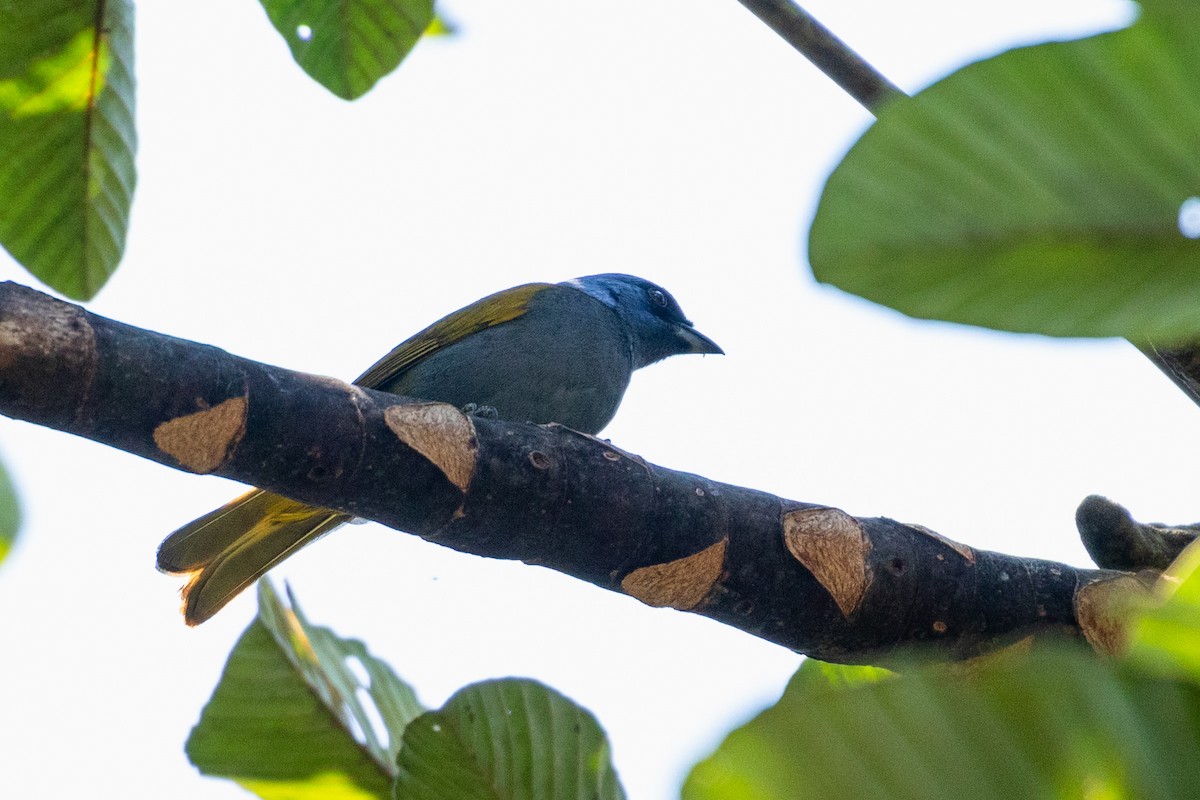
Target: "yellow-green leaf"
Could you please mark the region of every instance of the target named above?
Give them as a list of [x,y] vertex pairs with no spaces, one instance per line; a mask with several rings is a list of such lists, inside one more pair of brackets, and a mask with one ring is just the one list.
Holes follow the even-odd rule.
[[284,604],[265,579],[259,583],[259,615],[233,649],[220,681],[185,747],[190,760],[205,774],[230,778],[266,800],[390,800],[396,759],[405,726],[423,711],[412,690],[384,663],[371,655],[361,641],[339,638],[327,628],[311,626],[295,602]]
[[1200,550],[1194,543],[1180,555],[1160,581],[1160,588],[1166,596],[1163,604],[1140,615],[1134,625],[1129,657],[1132,662],[1151,670],[1187,677],[1200,684]]
[[122,258],[135,181],[136,132],[134,122],[133,7],[130,0],[42,0],[0,4],[0,245],[49,287],[76,299],[91,299],[104,284]]
[[7,556],[15,540],[20,527],[21,519],[20,508],[16,492],[7,469],[0,464],[0,563]]

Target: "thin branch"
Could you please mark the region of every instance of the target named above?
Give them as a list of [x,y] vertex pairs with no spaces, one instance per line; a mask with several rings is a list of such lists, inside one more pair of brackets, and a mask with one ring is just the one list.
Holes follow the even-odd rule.
[[739,0],[742,4],[828,76],[868,110],[874,113],[886,102],[906,96],[904,92],[891,82],[806,11],[789,0]]
[[562,427],[473,418],[450,406],[391,395],[239,358],[218,349],[124,325],[13,283],[0,286],[0,413],[99,441],[178,469],[230,477],[308,503],[371,519],[453,549],[549,567],[652,605],[699,613],[797,651],[832,661],[887,664],[903,648],[917,645],[947,660],[972,657],[1025,637],[1054,633],[1083,636],[1102,650],[1120,647],[1120,625],[1106,598],[1144,589],[1134,576],[985,551],[952,541],[921,526],[880,518],[860,518],[820,504],[799,502],[653,465],[604,441]]
[[[884,103],[907,95],[805,10],[790,0],[738,0],[874,115]],[[1150,344],[1134,345],[1162,371],[1196,404],[1200,406],[1200,344],[1194,343],[1164,349]]]

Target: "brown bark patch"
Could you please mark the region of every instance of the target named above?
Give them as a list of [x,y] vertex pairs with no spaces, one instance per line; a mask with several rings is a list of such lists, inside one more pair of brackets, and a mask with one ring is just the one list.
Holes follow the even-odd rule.
[[830,594],[846,618],[858,607],[870,582],[866,561],[870,548],[870,544],[857,520],[837,508],[809,508],[788,512],[783,519],[783,534],[788,550],[817,580]]
[[922,525],[907,523],[903,524],[943,544],[958,554],[969,563],[974,564],[976,559],[974,550],[969,546],[955,541]]
[[1141,579],[1134,575],[1121,575],[1116,577],[1094,581],[1079,588],[1075,594],[1074,603],[1077,621],[1086,639],[1097,651],[1110,654],[1124,653],[1129,644],[1132,615],[1133,610],[1149,601],[1152,596],[1151,591]]
[[184,468],[197,473],[210,473],[220,467],[233,452],[245,433],[248,400],[244,395],[228,399],[210,408],[178,417],[159,424],[153,432],[154,442],[160,450],[173,458]]
[[620,585],[624,592],[648,605],[658,607],[669,607],[685,611],[696,608],[704,599],[721,574],[724,564],[727,540],[723,539],[696,553],[665,563],[639,568],[626,575]]
[[452,484],[465,493],[473,476],[478,446],[474,427],[468,416],[451,406],[443,403],[417,403],[389,406],[384,412],[385,423],[403,443],[419,453],[440,470]]
[[6,317],[0,320],[0,368],[8,368],[13,365],[18,354],[37,355],[48,359],[61,358],[63,353],[83,354],[87,361],[95,361],[95,334],[82,308],[68,304],[36,302],[15,304],[6,309]]

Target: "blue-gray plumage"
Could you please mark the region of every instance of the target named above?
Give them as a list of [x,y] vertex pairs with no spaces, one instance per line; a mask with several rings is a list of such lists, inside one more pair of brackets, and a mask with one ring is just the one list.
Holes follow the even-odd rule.
[[[668,291],[644,279],[622,274],[600,274],[554,284],[529,284],[493,294],[445,317],[397,346],[355,381],[359,386],[466,407],[485,407],[504,419],[542,423],[555,422],[595,435],[612,419],[635,370],[678,353],[719,354],[723,352],[712,340],[696,331]],[[348,515],[307,505],[256,489],[175,531],[160,546],[157,565],[163,571],[192,573],[183,591],[185,620],[192,625],[202,622],[270,568],[307,543],[350,519]]]
[[442,401],[460,407],[470,404],[494,408],[500,418],[541,423],[556,422],[587,433],[597,434],[613,417],[635,370],[674,354],[723,352],[713,341],[695,331],[670,293],[649,282],[629,275],[607,274],[590,276],[543,287],[529,297],[525,314],[510,321],[482,330],[436,350],[377,387],[393,393]]

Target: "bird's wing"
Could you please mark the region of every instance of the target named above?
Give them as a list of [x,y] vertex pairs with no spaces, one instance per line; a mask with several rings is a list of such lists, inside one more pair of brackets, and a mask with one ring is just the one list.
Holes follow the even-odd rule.
[[450,314],[403,342],[378,361],[353,382],[358,385],[370,388],[375,388],[388,383],[426,356],[482,330],[516,319],[525,314],[533,296],[543,291],[556,288],[555,284],[531,283],[498,292]]

